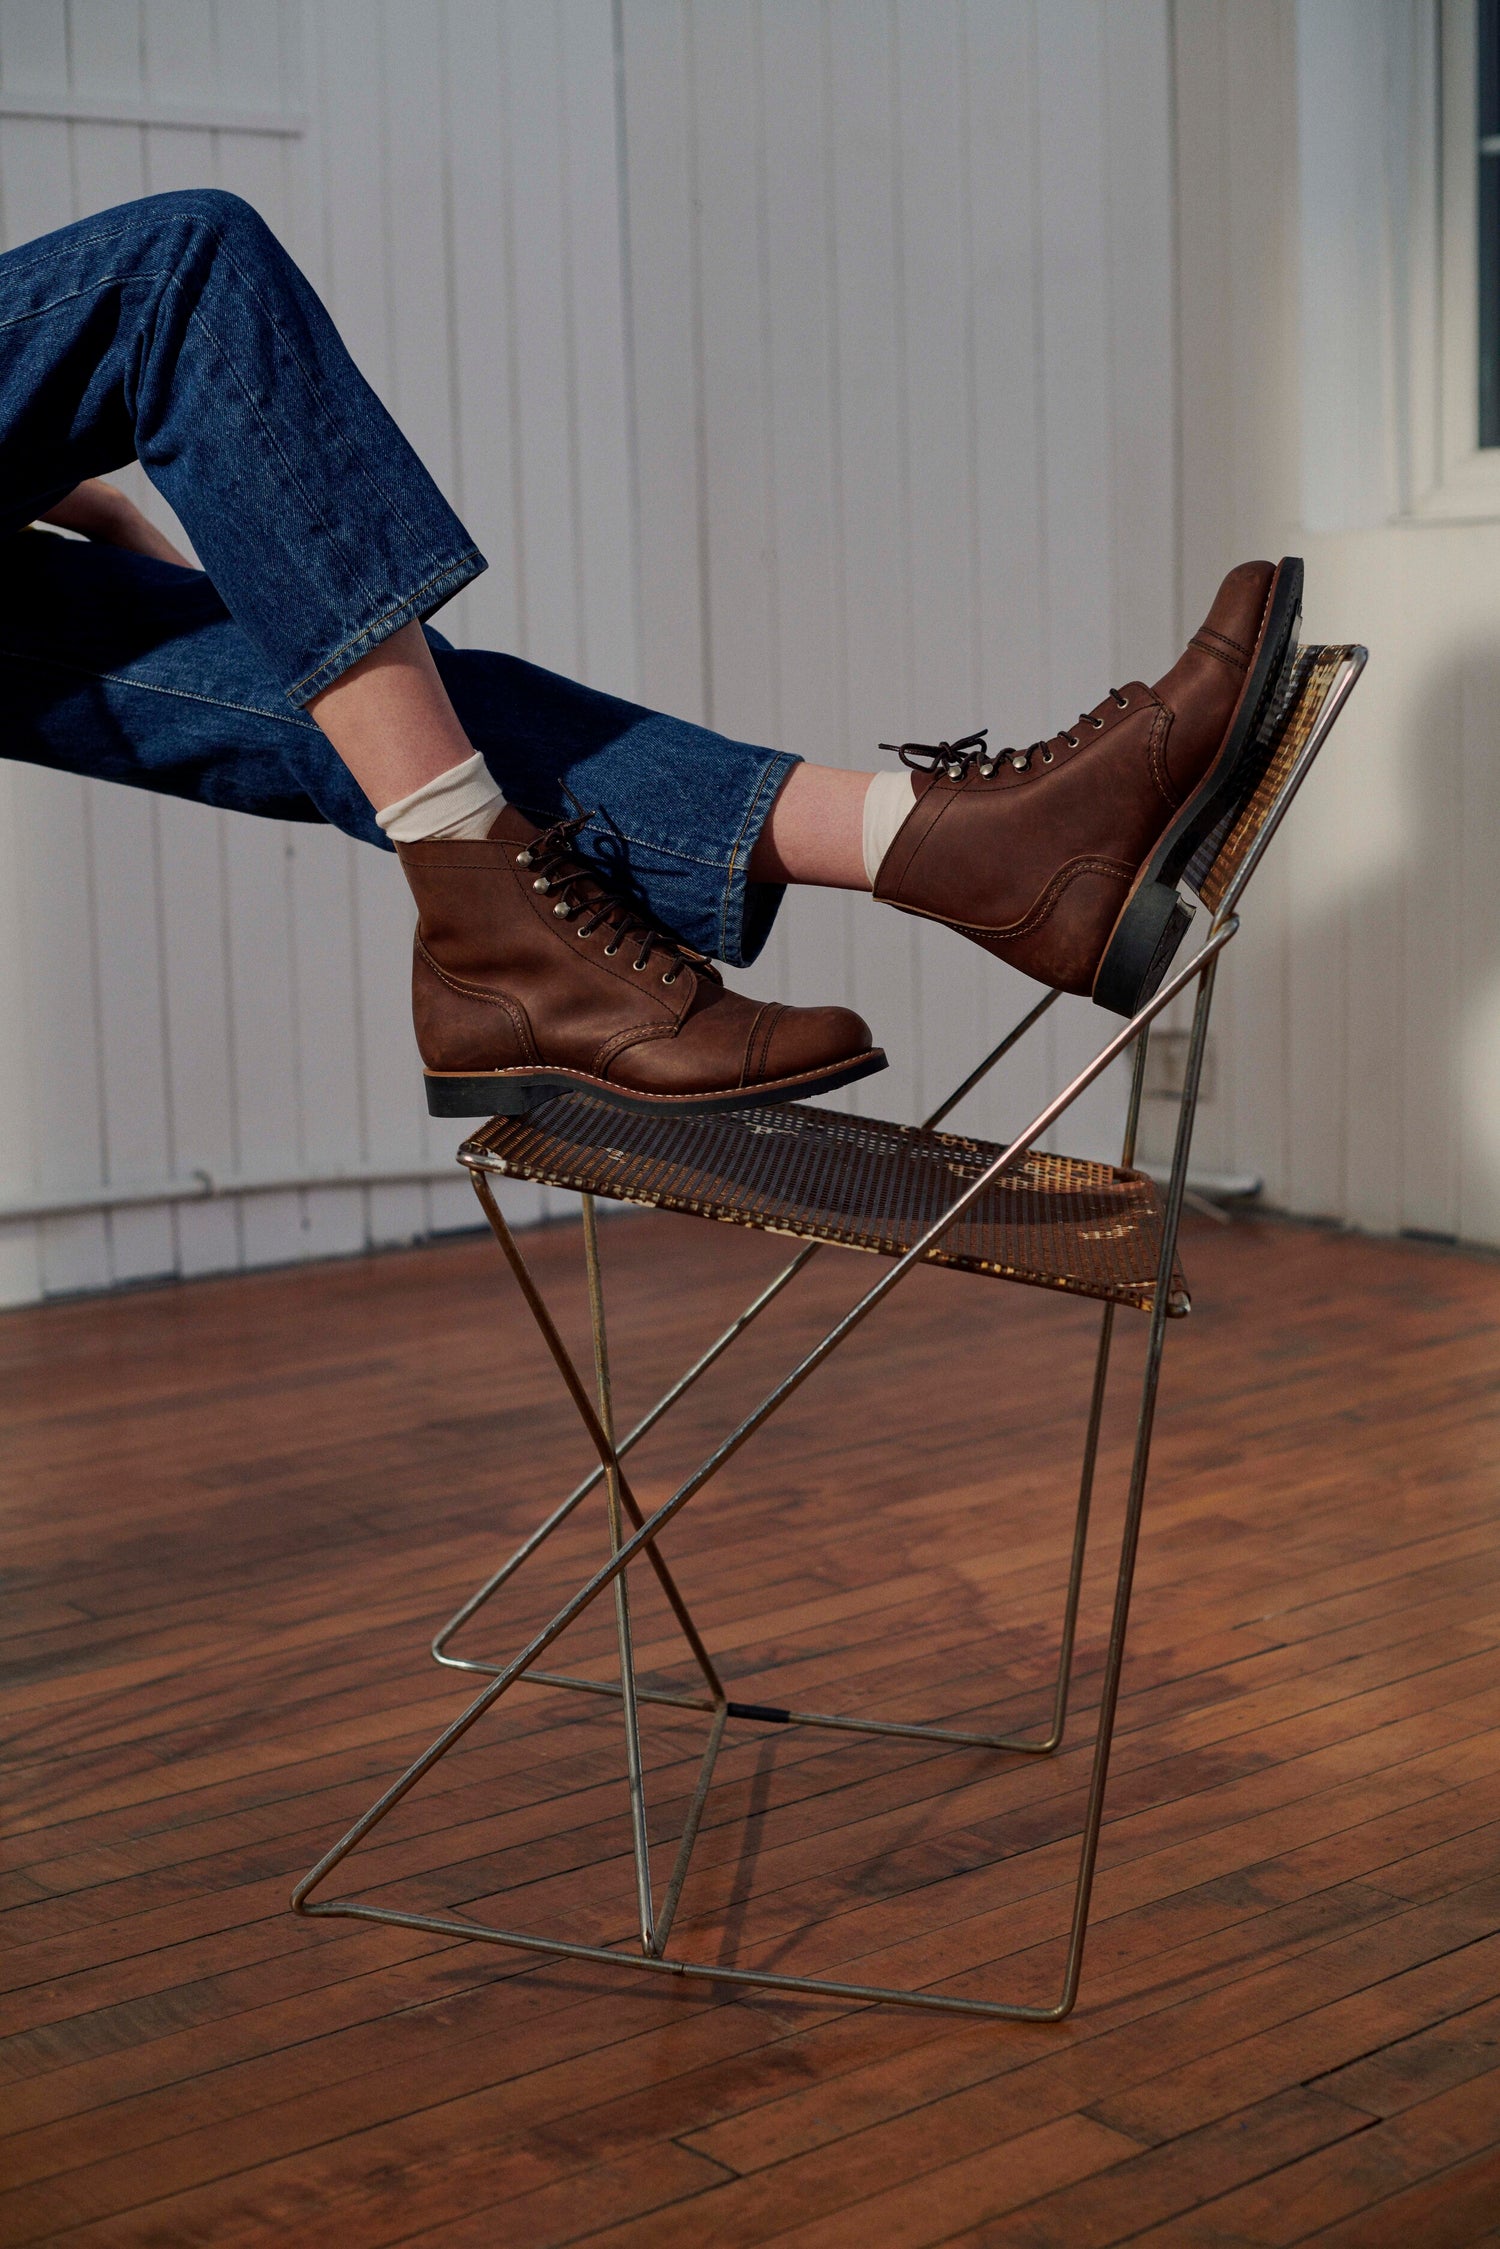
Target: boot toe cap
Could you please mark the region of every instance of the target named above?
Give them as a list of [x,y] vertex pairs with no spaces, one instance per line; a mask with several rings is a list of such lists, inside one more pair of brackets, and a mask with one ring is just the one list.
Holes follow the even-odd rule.
[[752,1083],[769,1083],[835,1067],[870,1052],[875,1044],[870,1028],[857,1013],[842,1007],[780,1008],[765,1041],[759,1069],[755,1071]]

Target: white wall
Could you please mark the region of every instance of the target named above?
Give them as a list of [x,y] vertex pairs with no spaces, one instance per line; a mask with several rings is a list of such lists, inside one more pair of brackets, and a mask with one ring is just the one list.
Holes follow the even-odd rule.
[[[1500,1243],[1500,637],[1500,476],[1466,522],[1423,511],[1438,439],[1432,360],[1445,326],[1435,233],[1434,133],[1420,111],[1433,83],[1434,11],[1421,0],[1176,1],[1181,274],[1184,621],[1197,615],[1220,570],[1244,554],[1295,551],[1307,556],[1307,637],[1368,643],[1370,666],[1245,904],[1244,934],[1228,954],[1217,1021],[1219,1095],[1201,1111],[1196,1157],[1207,1167],[1260,1172],[1275,1203],[1386,1232],[1409,1230]],[[1340,402],[1364,449],[1352,451],[1337,417]],[[1384,70],[1363,50],[1382,35]]]
[[[878,767],[880,740],[952,738],[987,722],[1000,742],[1054,731],[1120,677],[1169,662],[1176,604],[1168,9],[1148,0],[626,0],[624,57],[643,693],[725,729],[837,764]],[[1037,992],[961,939],[857,900],[804,892],[792,898],[756,981],[795,1000],[848,999],[874,1022],[893,1062],[852,1104],[907,1119],[933,1105]],[[1071,1061],[1097,1050],[1104,1018],[1069,1001],[1007,1086],[973,1100],[957,1121],[998,1132],[1023,1122]],[[1071,1121],[1070,1144],[1104,1153],[1117,1139],[1118,1088],[1106,1087]]]
[[[607,0],[504,6],[497,0],[321,0],[302,11],[286,0],[7,0],[0,7],[0,220],[7,245],[140,192],[212,182],[244,194],[264,212],[326,295],[352,347],[472,526],[493,566],[442,619],[451,635],[498,643],[630,692],[635,660],[612,29]],[[406,1004],[410,935],[408,900],[394,860],[320,829],[260,822],[9,764],[0,768],[0,884],[14,928],[0,964],[0,1018],[11,1060],[0,1115],[0,1200],[185,1178],[439,1171],[440,1184],[317,1189],[0,1226],[0,1294],[8,1297],[334,1253],[474,1220],[473,1196],[448,1161],[460,1130],[425,1118]],[[540,1190],[513,1193],[518,1216],[544,1209]]]
[[[992,727],[1000,740],[1051,731],[1115,680],[1164,667],[1179,623],[1168,0],[621,0],[125,0],[0,0],[0,218],[6,243],[145,189],[215,181],[256,200],[325,292],[351,346],[468,520],[493,567],[441,620],[453,637],[497,644],[731,731],[839,763],[875,765],[878,740]],[[0,1197],[163,1178],[438,1168],[455,1137],[424,1119],[405,1009],[409,910],[393,863],[329,833],[248,821],[17,767],[0,768],[0,1033],[18,1064],[0,1092]],[[752,984],[797,999],[851,998],[876,1024],[894,1067],[860,1091],[868,1108],[909,1117],[936,1099],[1035,991],[963,942],[857,900],[796,896]],[[468,1220],[463,1185],[318,1189],[0,1228],[0,1289],[8,1297],[334,1252]],[[1103,1027],[1091,1009],[1067,1002],[1027,1070],[967,1113],[982,1130],[1012,1126]],[[1108,1087],[1066,1137],[1104,1152],[1119,1104]]]

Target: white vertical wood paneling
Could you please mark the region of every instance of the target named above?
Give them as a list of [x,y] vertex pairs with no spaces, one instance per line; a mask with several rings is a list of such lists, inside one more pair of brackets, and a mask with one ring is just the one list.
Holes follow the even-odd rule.
[[[294,0],[8,0],[0,9],[0,83],[10,91],[306,110],[306,139],[20,119],[0,122],[0,210],[7,242],[141,190],[215,180],[251,197],[285,236],[491,556],[492,571],[453,608],[452,628],[806,755],[869,766],[878,738],[989,724],[1024,740],[1129,671],[1153,676],[1228,564],[1247,551],[1309,551],[1312,629],[1370,636],[1382,661],[1262,876],[1223,984],[1217,1094],[1199,1128],[1202,1161],[1263,1172],[1275,1200],[1376,1225],[1500,1235],[1500,1172],[1489,1115],[1494,970],[1488,882],[1492,697],[1483,602],[1496,534],[1480,528],[1308,536],[1295,338],[1307,271],[1296,238],[1296,6],[1137,0],[621,0],[623,87],[605,0],[424,0],[416,7]],[[409,908],[394,867],[330,834],[272,828],[19,769],[5,774],[0,842],[15,933],[0,990],[15,1066],[5,1079],[4,1178],[18,1189],[254,1168],[419,1162],[452,1142],[421,1115],[404,1011]],[[1025,1002],[1026,986],[958,942],[847,898],[799,896],[752,983],[800,999],[848,996],[877,1022],[895,1066],[858,1098],[911,1115]],[[462,1186],[316,1194],[8,1228],[0,1248],[7,1296],[349,1248],[468,1219]],[[970,1103],[974,1124],[1003,1131],[1098,1033],[1072,1006],[1002,1088]],[[1106,1146],[1116,1095],[1103,1092],[1080,1129]]]
[[[645,689],[734,732],[835,762],[876,766],[880,739],[953,735],[988,720],[999,738],[1051,730],[1104,692],[1121,647],[1151,634],[1134,667],[1168,657],[1174,576],[1168,12],[1158,5],[962,0],[828,0],[721,8],[702,0],[625,0],[627,151]],[[797,895],[753,985],[804,997],[850,997],[888,1044],[893,1067],[850,1100],[904,1117],[933,1102],[1026,1001],[1026,985],[960,940],[858,902]],[[975,1123],[1009,1123],[1101,1035],[1095,1010],[1069,1006],[1006,1087],[970,1104]],[[1107,1148],[1117,1128],[1119,1088],[1104,1087],[1072,1123],[1072,1144]],[[1143,540],[1160,550],[1162,593],[1143,599],[1135,583]]]
[[[1432,311],[1418,263],[1426,241],[1417,207],[1437,182],[1403,174],[1393,197],[1380,177],[1395,79],[1370,75],[1382,28],[1406,99],[1423,91],[1412,61],[1413,10],[1354,10],[1335,0],[1283,0],[1251,11],[1222,0],[1179,0],[1174,15],[1178,113],[1184,580],[1182,624],[1192,625],[1219,572],[1244,554],[1302,551],[1308,560],[1307,636],[1368,642],[1371,669],[1246,902],[1243,934],[1228,958],[1218,1032],[1220,1094],[1204,1111],[1199,1146],[1211,1164],[1261,1173],[1274,1202],[1384,1231],[1406,1228],[1486,1242],[1500,1240],[1500,1129],[1494,1097],[1500,951],[1494,904],[1496,712],[1493,639],[1500,529],[1490,522],[1417,525],[1387,519],[1413,463],[1436,450],[1436,428],[1404,427],[1391,382],[1388,321]],[[1393,136],[1401,167],[1414,165],[1433,124],[1411,115]],[[1413,331],[1396,342],[1418,356],[1424,339]]]
[[[831,0],[826,54],[836,366],[839,517],[836,558],[843,636],[841,651],[848,763],[864,768],[883,763],[873,745],[917,735],[906,660],[909,643],[903,583],[905,553],[901,342],[897,326],[900,210],[893,154],[898,95],[895,21],[890,7]],[[911,931],[898,918],[855,901],[849,907],[849,998],[873,1025],[892,1066],[854,1105],[906,1119],[917,1112],[916,1054],[911,1036],[917,969]],[[795,936],[801,899],[789,901],[789,928]]]
[[632,373],[641,695],[647,702],[702,723],[711,700],[702,544],[701,463],[703,444],[699,379],[699,294],[693,220],[696,137],[690,96],[687,0],[651,0],[624,10],[622,27],[629,268],[629,345]]
[[[24,1045],[33,1124],[34,1178],[44,1183],[103,1177],[104,1161],[84,788],[65,777],[30,770],[16,775],[10,799],[17,822],[10,851],[21,908],[21,947],[11,967],[28,1027]],[[8,241],[43,231],[69,210],[72,190],[67,125],[18,119],[0,137],[0,208]],[[22,93],[48,93],[67,80],[66,26],[58,10],[38,0],[0,12],[0,82]],[[36,1253],[42,1287],[95,1287],[109,1279],[107,1231],[103,1218],[53,1220],[37,1230]]]
[[[832,765],[851,763],[844,667],[845,618],[838,561],[841,494],[833,182],[828,129],[827,24],[820,0],[802,0],[762,14],[756,91],[762,141],[766,289],[764,327],[769,393],[767,444],[774,469],[769,536],[778,746]],[[852,901],[838,892],[799,896],[769,952],[765,973],[780,995],[803,1005],[851,1000]]]
[[[608,0],[569,0],[559,8],[465,0],[371,8],[320,0],[5,0],[0,7],[0,88],[189,109],[195,104],[309,116],[307,135],[0,119],[0,217],[8,244],[140,192],[215,183],[254,202],[323,290],[352,346],[496,565],[444,621],[453,635],[518,649],[630,694],[638,673],[614,31]],[[406,1011],[411,909],[395,863],[325,831],[230,819],[200,808],[21,768],[5,771],[0,845],[17,932],[0,989],[0,1015],[23,1026],[3,1120],[5,1184],[17,1192],[212,1174],[439,1163],[461,1129],[425,1118]],[[6,1300],[160,1273],[279,1261],[473,1222],[472,1197],[458,1178],[426,1188],[327,1189],[5,1228],[0,1280]],[[560,1199],[520,1186],[509,1197],[517,1218],[539,1217]],[[162,521],[168,515],[134,470],[123,479]]]
[[[742,0],[589,0],[0,0],[0,85],[306,113],[306,137],[0,120],[0,195],[7,242],[141,189],[215,181],[255,201],[322,289],[350,345],[467,519],[493,567],[442,621],[455,637],[493,643],[711,724],[831,762],[875,767],[879,740],[990,727],[1022,741],[1066,721],[1116,676],[1168,660],[1176,588],[1169,13],[1165,0]],[[25,881],[25,948],[0,1007],[31,1025],[4,1156],[16,1185],[438,1158],[457,1135],[423,1117],[405,1009],[410,909],[395,865],[340,838],[17,772],[0,846]],[[849,998],[876,1022],[894,1066],[857,1099],[892,1116],[917,1114],[1026,1003],[1033,989],[959,940],[851,898],[799,894],[751,983],[798,999]],[[7,1293],[338,1251],[469,1219],[460,1185],[316,1192],[9,1231]],[[1070,1002],[1027,1062],[965,1112],[978,1129],[1013,1127],[1101,1026]],[[1119,1090],[1104,1088],[1067,1138],[1108,1147]],[[517,1215],[540,1215],[549,1199],[519,1189]]]

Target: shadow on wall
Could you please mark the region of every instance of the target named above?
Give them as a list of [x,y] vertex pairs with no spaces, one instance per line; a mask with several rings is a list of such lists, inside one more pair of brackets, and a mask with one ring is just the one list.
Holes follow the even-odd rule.
[[[1427,547],[1366,581],[1351,574],[1348,607],[1373,651],[1368,671],[1293,811],[1258,884],[1249,892],[1230,1001],[1218,1028],[1231,1053],[1226,1140],[1237,1166],[1264,1174],[1268,1200],[1308,1216],[1333,1216],[1379,1232],[1413,1231],[1481,1243],[1500,1243],[1500,576],[1491,574],[1493,617],[1444,622],[1435,599],[1439,554]],[[1462,607],[1488,607],[1472,577]],[[1427,545],[1423,533],[1401,533],[1410,548]]]

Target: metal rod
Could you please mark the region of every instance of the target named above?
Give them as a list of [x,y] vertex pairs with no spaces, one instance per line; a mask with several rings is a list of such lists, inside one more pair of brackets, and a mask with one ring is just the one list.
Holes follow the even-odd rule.
[[[1060,1747],[1065,1734],[1084,1567],[1117,1307],[1111,1302],[1103,1309],[1088,1415],[1056,1677],[1052,1721],[1047,1736],[1036,1747],[1049,1753]],[[1133,1165],[1144,1084],[1149,1033],[1144,1032],[1136,1041],[1120,1160],[1123,1169]]]
[[1069,2010],[1066,2005],[1028,2006],[879,1986],[705,1964],[658,1956],[622,1952],[610,1946],[583,1944],[513,1932],[451,1916],[424,1915],[348,1901],[297,1905],[307,1916],[350,1917],[442,1936],[452,1935],[545,1955],[597,1962],[689,1979],[832,1999],[886,2003],[920,2011],[1021,2022],[1050,2023],[1060,2021]]
[[684,1885],[707,1799],[715,1765],[729,1713],[727,1705],[721,1705],[713,1715],[697,1781],[684,1823],[677,1853],[667,1887],[651,1950],[659,1955],[664,1951]]
[[[937,1742],[947,1746],[975,1747],[1033,1755],[1048,1754],[1057,1745],[1049,1739],[1038,1743],[1034,1738],[967,1731],[923,1722],[868,1719],[788,1707],[779,1712],[774,1722],[781,1725],[866,1733]],[[613,1681],[598,1681],[534,1668],[524,1673],[524,1682],[606,1696],[617,1696],[620,1691]],[[711,1715],[718,1705],[705,1698],[637,1686],[637,1700]],[[732,1702],[724,1706],[729,1717],[744,1715]]]
[[919,1130],[934,1130],[1029,1031],[1062,995],[1058,990],[1049,990],[1013,1027],[945,1099],[923,1120]]
[[[525,1263],[484,1174],[476,1171],[470,1176],[491,1228],[507,1259],[598,1454],[602,1473],[614,1454],[572,1360]],[[652,1543],[653,1568],[713,1696],[724,1698],[722,1681],[670,1572]],[[645,1521],[622,1470],[618,1473],[619,1498],[638,1535]]]
[[1217,952],[1204,959],[1189,1045],[1171,1175],[1164,1206],[1157,1283],[1151,1317],[1111,1623],[1107,1647],[1061,2004],[1065,2013],[1075,2003],[1081,1971],[1102,1820],[1153,1431],[1170,1288],[1217,967]]
[[[655,1922],[627,1575],[622,1572],[613,1585],[620,1677],[620,1695],[626,1743],[627,1777],[640,1935],[643,1950],[655,1950]],[[582,1196],[583,1228],[599,1418],[611,1451],[606,1467],[607,1510],[611,1555],[618,1553],[623,1542],[619,1461],[614,1446],[613,1409],[594,1195],[587,1193]]]
[[[446,1655],[446,1643],[507,1581],[597,1487],[605,1474],[602,1464],[594,1469],[451,1618],[431,1644],[434,1659],[447,1667],[480,1673],[494,1673],[494,1663]],[[826,1244],[811,1243],[779,1273],[616,1446],[617,1458],[623,1458],[664,1416]]]
[[1122,1137],[1120,1168],[1129,1169],[1134,1167],[1140,1115],[1144,1092],[1150,1034],[1148,1028],[1137,1041],[1133,1058],[1126,1116]]
[[[1053,1754],[1064,1740],[1071,1689],[1072,1671],[1103,1412],[1105,1404],[1117,1306],[1108,1302],[1102,1314],[1087,1421],[1054,1688],[1051,1723],[1043,1739],[1024,1745],[1035,1754]],[[1127,1169],[1132,1164],[1144,1079],[1147,1036],[1143,1033],[1136,1043],[1122,1144],[1121,1165]]]
[[[1034,1118],[1029,1126],[964,1188],[946,1210],[737,1426],[693,1473],[578,1590],[522,1650],[406,1769],[304,1878],[293,1893],[293,1908],[301,1911],[314,1888],[587,1608],[642,1551],[653,1551],[662,1530],[720,1469],[869,1315],[1002,1175],[1016,1167],[1034,1144],[1135,1038],[1140,1030],[1213,962],[1238,929],[1232,916],[1212,932],[1195,959],[1163,983],[1159,991]],[[603,1463],[611,1451],[591,1403],[482,1172],[471,1174],[485,1211]],[[1166,1266],[1167,1287],[1159,1282],[1152,1316],[1154,1333],[1165,1318],[1171,1267]],[[716,1696],[724,1692],[705,1650],[701,1660]],[[1171,1191],[1175,1209],[1180,1212],[1181,1186]],[[622,1499],[630,1490],[621,1474]]]

